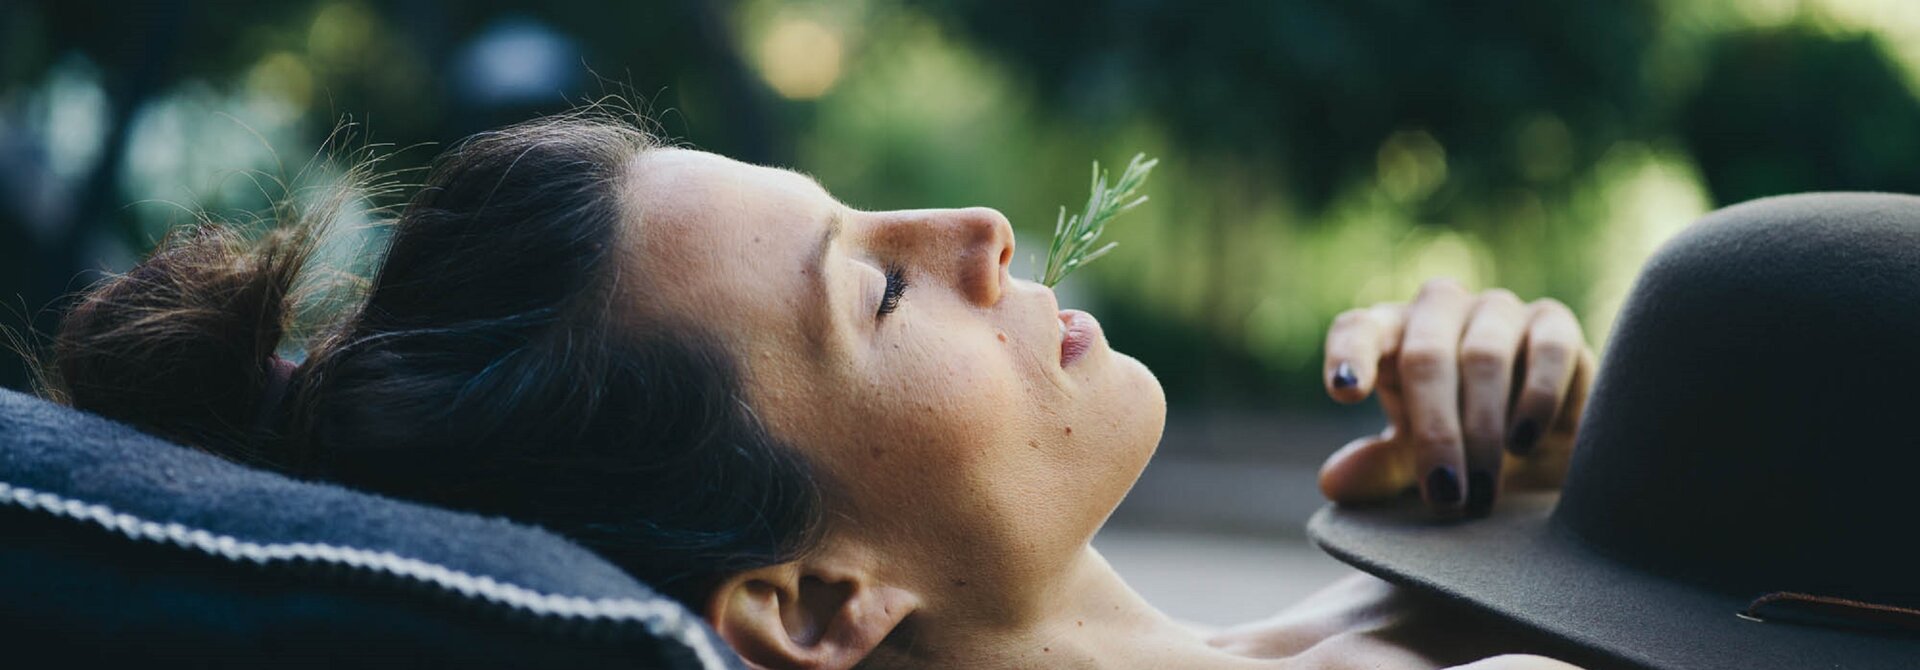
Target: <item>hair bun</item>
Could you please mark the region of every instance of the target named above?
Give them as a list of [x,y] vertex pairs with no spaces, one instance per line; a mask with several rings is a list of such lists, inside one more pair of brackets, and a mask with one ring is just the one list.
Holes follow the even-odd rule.
[[165,238],[149,258],[125,274],[109,278],[88,289],[65,316],[54,339],[52,385],[71,406],[119,420],[164,437],[239,460],[260,461],[264,455],[253,444],[262,425],[260,412],[274,372],[274,351],[286,328],[293,282],[312,251],[313,234],[299,225],[274,230],[253,241],[229,226],[207,223],[175,230]]

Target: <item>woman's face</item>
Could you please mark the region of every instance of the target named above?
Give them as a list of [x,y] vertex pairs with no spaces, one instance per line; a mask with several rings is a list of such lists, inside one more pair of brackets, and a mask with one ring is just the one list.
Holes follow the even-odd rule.
[[1050,289],[1008,275],[1014,237],[1005,217],[990,208],[864,212],[843,206],[808,177],[687,149],[646,151],[636,158],[629,193],[631,253],[624,281],[647,318],[691,325],[719,337],[742,364],[749,404],[776,437],[804,452],[822,476],[827,495],[827,543],[854,541],[881,548],[891,564],[955,590],[1020,573],[1039,573],[1076,555],[1133,483],[1157,444],[1164,420],[1164,398],[1155,378],[1137,360],[1110,350],[1090,317],[1060,310]]

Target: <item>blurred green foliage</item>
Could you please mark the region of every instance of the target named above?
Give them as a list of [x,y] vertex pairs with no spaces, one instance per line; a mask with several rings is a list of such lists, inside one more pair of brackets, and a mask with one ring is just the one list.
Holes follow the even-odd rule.
[[[1907,166],[1920,149],[1920,13],[1901,0],[1537,0],[1532,2],[1067,0],[1023,3],[976,0],[661,0],[643,3],[300,0],[252,3],[163,1],[143,3],[31,2],[0,6],[0,296],[33,313],[98,270],[124,268],[189,207],[258,210],[277,190],[254,175],[325,181],[329,171],[299,172],[343,116],[361,123],[358,136],[401,145],[436,143],[613,92],[640,98],[664,132],[708,150],[809,171],[857,208],[994,205],[1021,231],[1022,263],[1043,247],[1058,207],[1083,200],[1088,160],[1117,164],[1138,151],[1163,158],[1146,204],[1108,234],[1120,247],[1060,288],[1065,300],[1095,307],[1115,347],[1149,363],[1176,404],[1274,405],[1316,398],[1320,336],[1334,313],[1351,306],[1403,298],[1435,274],[1563,300],[1582,312],[1598,341],[1641,261],[1664,238],[1711,207],[1765,195],[1814,189],[1920,190],[1920,172]],[[423,165],[434,149],[403,150],[392,167]],[[0,367],[0,383],[21,385],[18,367]]]

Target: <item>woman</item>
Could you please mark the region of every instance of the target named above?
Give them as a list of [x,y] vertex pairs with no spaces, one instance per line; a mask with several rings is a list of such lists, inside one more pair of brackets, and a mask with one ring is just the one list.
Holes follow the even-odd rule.
[[[1157,382],[1139,362],[1109,349],[1092,316],[1058,308],[1048,289],[1007,275],[1014,242],[1007,219],[991,209],[861,212],[843,206],[806,176],[659,144],[634,127],[591,112],[537,120],[472,137],[445,153],[393,225],[388,250],[359,307],[312,342],[298,367],[274,357],[318,223],[290,225],[249,247],[216,227],[177,236],[136,269],[92,289],[67,316],[55,341],[54,389],[72,404],[235,459],[406,498],[536,523],[570,536],[695,609],[750,663],[764,667],[1230,667],[1296,664],[1433,667],[1522,649],[1506,633],[1409,601],[1380,582],[1356,578],[1273,620],[1211,637],[1178,625],[1138,598],[1088,544],[1157,447],[1166,408]],[[1439,515],[1475,514],[1493,505],[1500,482],[1552,483],[1563,464],[1592,363],[1575,319],[1563,306],[1433,281],[1409,305],[1385,305],[1344,314],[1329,333],[1326,381],[1335,399],[1354,403],[1379,390],[1391,427],[1340,450],[1323,470],[1322,489],[1337,501],[1375,500],[1416,487]],[[1542,658],[1502,657],[1488,664],[1551,664]]]

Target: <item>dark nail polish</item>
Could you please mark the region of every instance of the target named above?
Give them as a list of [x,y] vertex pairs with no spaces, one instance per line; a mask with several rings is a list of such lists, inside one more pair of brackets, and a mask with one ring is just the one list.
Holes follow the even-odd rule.
[[1495,491],[1495,482],[1492,474],[1484,470],[1473,470],[1469,473],[1466,511],[1471,516],[1486,516],[1491,512]]
[[1448,506],[1459,503],[1461,498],[1461,486],[1455,471],[1446,466],[1439,466],[1430,471],[1426,481],[1427,485],[1426,490],[1429,504]]
[[1332,380],[1335,387],[1343,389],[1354,387],[1357,383],[1357,377],[1355,376],[1349,363],[1345,362],[1341,362],[1336,369]]
[[1526,419],[1517,423],[1511,430],[1508,440],[1508,450],[1517,455],[1523,455],[1529,453],[1534,447],[1540,434],[1539,425],[1532,419]]

